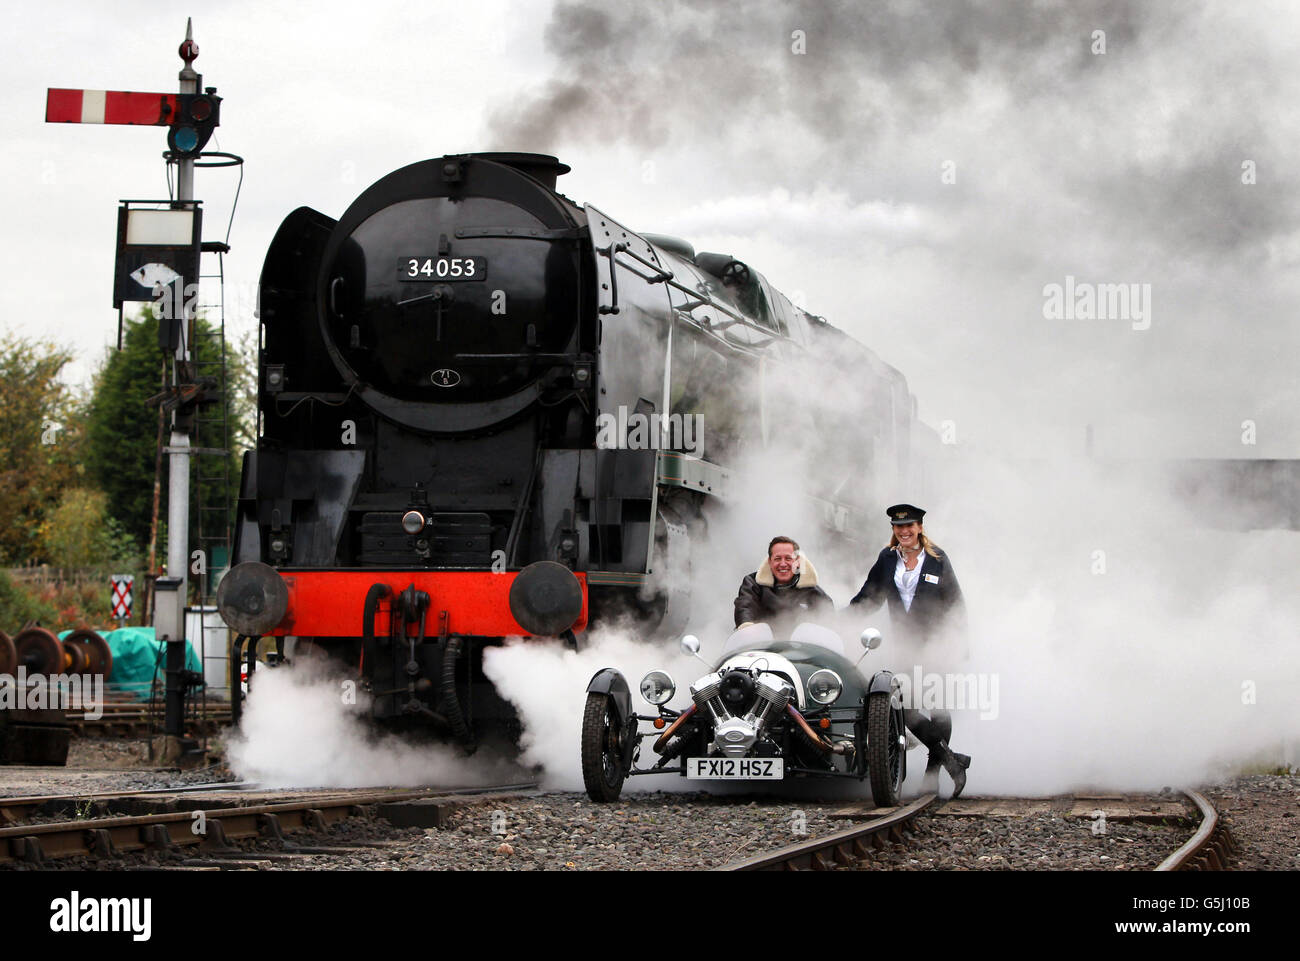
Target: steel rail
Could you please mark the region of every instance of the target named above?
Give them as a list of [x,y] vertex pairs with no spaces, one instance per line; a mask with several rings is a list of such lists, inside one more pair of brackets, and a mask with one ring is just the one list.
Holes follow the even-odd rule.
[[0,864],[15,861],[41,862],[48,858],[87,856],[108,857],[118,853],[199,844],[218,849],[228,848],[230,840],[253,838],[282,838],[285,831],[309,828],[320,829],[374,805],[409,800],[448,798],[537,790],[535,781],[517,784],[449,789],[420,789],[309,797],[302,800],[245,805],[201,807],[195,810],[168,811],[136,816],[97,818],[0,828]]
[[1229,856],[1237,847],[1213,806],[1206,797],[1194,790],[1185,790],[1184,794],[1200,811],[1202,818],[1200,826],[1190,839],[1153,870],[1162,872],[1173,871],[1226,870]]
[[[62,795],[0,796],[0,827],[6,827],[29,816],[32,812],[44,809],[47,813],[52,809],[105,802],[145,800],[159,795],[174,796],[224,791],[237,792],[263,789],[256,782],[244,781],[217,781],[169,787],[151,788],[128,791],[110,791]],[[339,789],[336,793],[343,793],[343,789]]]
[[925,794],[905,806],[865,824],[791,845],[722,866],[715,870],[728,871],[792,870],[832,870],[841,866],[853,866],[889,843],[901,842],[919,814],[937,800],[937,794]]

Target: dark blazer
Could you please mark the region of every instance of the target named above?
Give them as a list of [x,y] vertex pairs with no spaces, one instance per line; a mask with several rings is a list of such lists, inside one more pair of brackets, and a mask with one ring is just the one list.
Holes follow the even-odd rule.
[[964,602],[958,581],[947,556],[941,552],[937,558],[924,551],[920,579],[909,611],[905,609],[894,579],[899,556],[894,549],[885,548],[880,553],[859,593],[850,602],[850,606],[864,604],[868,614],[884,603],[888,603],[892,623],[898,628],[923,640],[932,635],[949,618],[958,626],[964,626],[965,618]]

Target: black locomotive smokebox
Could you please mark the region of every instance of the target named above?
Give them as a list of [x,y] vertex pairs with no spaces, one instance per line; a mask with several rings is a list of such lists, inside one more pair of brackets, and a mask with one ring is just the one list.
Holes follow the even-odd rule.
[[234,566],[221,581],[217,596],[217,610],[227,625],[239,633],[248,636],[261,636],[276,627],[287,613],[289,599],[288,589],[280,575],[270,566],[260,562],[246,562]]
[[509,602],[511,612],[517,622],[531,635],[556,636],[571,627],[581,614],[583,601],[582,587],[574,574],[564,565],[551,561],[539,561],[525,567],[517,576],[510,589]]

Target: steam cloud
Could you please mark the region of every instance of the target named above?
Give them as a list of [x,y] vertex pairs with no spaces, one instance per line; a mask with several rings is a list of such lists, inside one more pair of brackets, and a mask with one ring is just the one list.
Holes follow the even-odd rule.
[[[1300,388],[1287,359],[1300,349],[1293,313],[1300,260],[1300,198],[1287,177],[1300,135],[1300,65],[1283,38],[1294,34],[1296,11],[1283,3],[1250,5],[1110,0],[994,3],[670,3],[626,8],[584,0],[557,3],[544,36],[555,67],[535,89],[492,111],[487,138],[497,148],[546,150],[573,164],[586,198],[639,229],[680,233],[701,249],[731,251],[879,352],[907,375],[931,423],[962,413],[963,440],[1013,453],[1012,435],[1052,453],[1078,452],[1087,424],[1094,425],[1098,449],[1117,456],[1291,457],[1300,443]],[[1152,330],[1136,334],[1124,322],[1052,321],[1043,318],[1043,288],[1069,275],[1091,283],[1150,283],[1155,304]],[[1248,417],[1261,426],[1258,443],[1243,452],[1237,427]],[[1095,31],[1104,32],[1105,54],[1094,53]]]
[[[974,756],[967,793],[1024,796],[1083,790],[1149,790],[1198,784],[1255,764],[1277,765],[1300,736],[1294,693],[1300,686],[1299,602],[1290,588],[1300,559],[1300,535],[1292,531],[1222,532],[1199,527],[1167,498],[1163,479],[1151,471],[1085,463],[1026,466],[952,456],[931,491],[926,529],[949,554],[966,596],[970,618],[969,636],[942,638],[918,650],[901,644],[884,611],[846,616],[838,626],[848,642],[866,625],[883,629],[886,643],[862,660],[863,671],[976,673],[997,677],[994,711],[972,707],[954,712],[954,747]],[[882,509],[872,527],[880,534],[859,547],[821,533],[815,512],[800,498],[799,462],[778,451],[766,457],[765,480],[710,520],[708,539],[697,545],[690,572],[695,601],[689,630],[702,636],[705,659],[715,660],[731,627],[731,602],[742,576],[759,566],[770,535],[795,535],[841,609],[856,591],[889,532]],[[707,668],[677,651],[675,642],[626,627],[590,635],[581,654],[550,644],[519,642],[488,652],[484,670],[518,708],[526,726],[524,761],[543,765],[547,785],[580,789],[579,734],[585,686],[596,670],[613,666],[625,672],[638,710],[651,713],[635,688],[648,669],[667,669],[678,683],[677,707],[690,703],[686,687]],[[625,791],[700,788],[702,784],[666,775],[629,780]],[[923,747],[910,753],[908,789],[916,790],[926,758]],[[654,759],[647,742],[641,764]]]
[[[926,530],[949,552],[970,606],[970,635],[904,651],[878,611],[887,640],[863,665],[998,675],[999,717],[956,712],[955,747],[974,755],[969,792],[1014,794],[1187,785],[1254,763],[1296,762],[1300,533],[1249,529],[1260,522],[1294,525],[1295,492],[1280,471],[1271,490],[1221,486],[1193,512],[1179,504],[1164,457],[1293,457],[1299,443],[1295,266],[1300,262],[1300,200],[1285,178],[1299,133],[1300,70],[1285,41],[1294,9],[1165,2],[720,4],[681,2],[631,9],[585,1],[557,3],[545,39],[556,66],[536,90],[493,114],[495,146],[552,151],[576,166],[610,164],[613,195],[591,198],[626,221],[736,254],[904,372],[927,423],[955,425],[958,443],[923,458],[906,481],[883,472],[857,480],[868,520],[851,531],[859,547],[819,534],[821,518],[801,501],[826,467],[826,444],[854,444],[855,436],[791,429],[775,441],[727,512],[715,512],[693,558],[694,629],[715,656],[728,629],[731,597],[774,533],[794,535],[816,561],[825,586],[843,607],[888,536],[883,506],[904,499],[930,509]],[[1095,283],[1150,283],[1154,305],[1149,332],[1122,322],[1054,322],[1043,315],[1043,288],[1070,276]],[[587,678],[598,667],[670,667],[676,649],[664,643],[654,665],[617,640],[606,655],[555,659],[547,681],[573,698],[569,719],[547,718],[575,747],[559,770],[576,771],[576,715]],[[801,376],[807,406],[863,404],[850,389]],[[507,688],[519,662],[543,655],[518,647],[499,652],[492,669]],[[799,400],[786,399],[785,427],[805,413]],[[1096,460],[1082,457],[1085,424],[1095,439]],[[1246,420],[1261,436],[1244,443]]]
[[291,668],[262,669],[256,672],[241,725],[228,747],[228,761],[233,772],[266,788],[409,786],[464,787],[523,782],[532,778],[513,763],[482,751],[469,758],[456,748],[445,744],[418,743],[390,734],[381,734],[365,724],[367,701],[359,692],[354,705],[345,703],[342,678],[324,673],[309,663],[298,662]]

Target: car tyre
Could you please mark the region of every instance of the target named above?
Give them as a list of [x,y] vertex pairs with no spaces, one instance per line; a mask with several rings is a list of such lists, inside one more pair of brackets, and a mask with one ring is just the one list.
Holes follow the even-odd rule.
[[869,695],[866,706],[867,754],[868,769],[873,799],[877,807],[890,807],[899,805],[904,774],[905,731],[901,710],[894,708],[890,692],[878,691]]
[[605,803],[618,800],[627,773],[623,766],[619,721],[613,700],[609,695],[592,691],[587,698],[583,717],[581,750],[583,779],[588,795],[593,801]]

